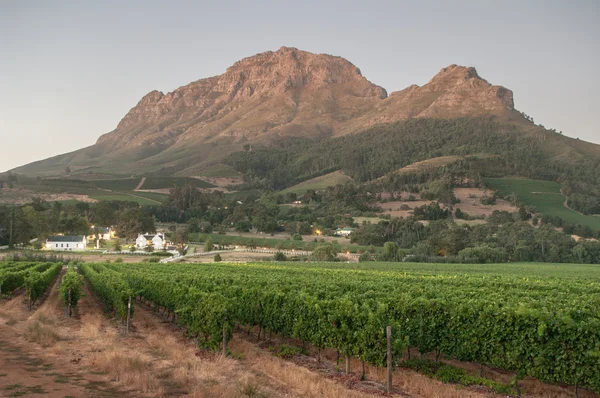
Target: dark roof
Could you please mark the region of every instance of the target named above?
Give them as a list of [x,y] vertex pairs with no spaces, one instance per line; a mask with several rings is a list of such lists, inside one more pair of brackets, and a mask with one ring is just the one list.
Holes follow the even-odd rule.
[[110,228],[106,227],[95,227],[96,233],[105,234],[109,233],[110,232]]
[[52,237],[48,237],[47,241],[52,242],[82,242],[85,238],[85,236],[50,236]]

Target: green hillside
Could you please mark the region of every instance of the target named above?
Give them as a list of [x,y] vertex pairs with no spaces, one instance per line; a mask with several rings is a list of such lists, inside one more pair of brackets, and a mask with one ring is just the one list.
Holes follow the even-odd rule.
[[331,173],[308,180],[300,183],[284,190],[283,189],[282,193],[292,192],[290,193],[302,194],[309,190],[313,190],[317,191],[326,189],[327,187],[334,186],[339,184],[343,184],[352,180],[353,179],[346,175],[341,171],[336,171]]
[[588,226],[593,229],[600,229],[600,217],[583,215],[568,208],[564,205],[566,199],[560,190],[560,184],[555,182],[526,179],[489,178],[484,181],[491,189],[497,190],[504,195],[516,194],[519,201],[525,204],[535,206],[540,213],[561,217],[564,221]]

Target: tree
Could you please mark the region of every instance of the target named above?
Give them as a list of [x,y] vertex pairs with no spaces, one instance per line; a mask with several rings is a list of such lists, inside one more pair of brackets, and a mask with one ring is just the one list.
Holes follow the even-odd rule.
[[218,262],[222,261],[222,259],[219,253],[217,253],[214,257],[214,262]]
[[312,258],[317,261],[334,261],[337,257],[337,250],[332,244],[326,243],[320,243],[315,249],[312,254]]
[[138,208],[130,208],[123,211],[118,215],[118,219],[116,227],[117,235],[127,239],[134,239],[139,233],[154,232],[156,231],[153,218],[147,214],[145,214]]
[[394,242],[386,242],[384,245],[384,252],[382,256],[382,260],[387,261],[401,261],[400,249],[398,245]]
[[205,252],[210,252],[212,251],[214,247],[211,239],[209,237],[207,240],[206,238],[204,249]]
[[66,175],[70,175],[71,174],[71,170],[70,166],[66,166],[65,169],[65,173]]

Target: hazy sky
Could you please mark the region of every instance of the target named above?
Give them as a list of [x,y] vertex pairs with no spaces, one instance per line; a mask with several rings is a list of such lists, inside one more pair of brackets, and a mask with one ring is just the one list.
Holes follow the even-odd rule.
[[222,73],[236,60],[285,45],[319,53],[327,53],[344,57],[359,67],[366,78],[392,92],[413,84],[424,84],[443,67],[453,63],[476,67],[480,75],[490,82],[513,89],[516,107],[547,127],[563,131],[566,135],[600,143],[597,114],[600,102],[600,0],[554,1],[400,1],[354,0],[238,1],[107,1],[52,1],[0,0],[0,171],[93,144],[100,135],[114,129],[120,120],[147,92],[156,89],[167,92],[192,81]]

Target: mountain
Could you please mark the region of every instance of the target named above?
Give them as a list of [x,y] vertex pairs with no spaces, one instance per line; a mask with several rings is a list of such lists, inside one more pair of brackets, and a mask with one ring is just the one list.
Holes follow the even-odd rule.
[[386,90],[368,81],[356,66],[342,58],[324,54],[315,54],[293,48],[283,47],[274,52],[269,51],[238,61],[221,75],[198,80],[166,94],[156,91],[149,92],[125,116],[113,131],[103,135],[90,147],[29,164],[12,170],[16,173],[45,176],[62,175],[67,166],[76,174],[89,172],[111,174],[145,174],[191,176],[200,174],[232,153],[242,150],[245,145],[268,146],[283,138],[295,137],[319,139],[357,133],[376,125],[414,118],[450,118],[492,115],[502,120],[529,128],[533,126],[514,107],[512,90],[490,84],[479,76],[474,68],[452,65],[444,68],[426,84],[420,87],[415,85],[388,95]]

